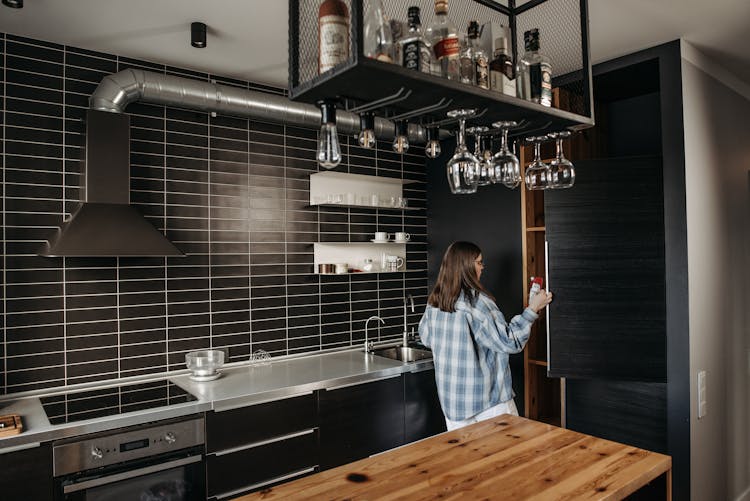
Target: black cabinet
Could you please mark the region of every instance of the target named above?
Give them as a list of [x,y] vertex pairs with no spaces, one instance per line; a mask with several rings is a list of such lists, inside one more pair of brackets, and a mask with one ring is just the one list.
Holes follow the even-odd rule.
[[309,474],[318,470],[318,438],[316,393],[303,395],[221,412],[210,412],[206,414],[206,473],[208,498],[220,500]]
[[373,454],[399,446],[404,443],[404,390],[401,374],[389,378],[367,383],[329,389],[319,392],[320,455],[321,470],[331,468],[367,457]]
[[567,377],[565,391],[567,425],[570,429],[670,454],[673,460],[673,498],[690,500],[690,440],[691,406],[690,337],[688,287],[685,161],[680,45],[677,41],[597,65],[594,69],[594,92],[597,110],[597,126],[574,138],[572,159],[576,167],[576,184],[571,190],[545,192],[546,231],[549,247],[549,286],[556,296],[549,308],[550,328],[550,374]]
[[403,378],[404,384],[405,442],[410,443],[446,431],[446,424],[438,396],[434,368],[417,372],[406,372]]
[[41,446],[0,455],[0,498],[10,500],[37,500],[42,501],[54,499],[53,491],[54,489],[53,482],[52,453],[50,444],[42,444]]
[[660,382],[666,382],[666,315],[662,165],[660,156],[576,161],[576,185],[570,190],[551,190],[545,193],[546,232],[548,243],[548,283],[556,298],[549,307],[549,375],[553,377],[601,378]]

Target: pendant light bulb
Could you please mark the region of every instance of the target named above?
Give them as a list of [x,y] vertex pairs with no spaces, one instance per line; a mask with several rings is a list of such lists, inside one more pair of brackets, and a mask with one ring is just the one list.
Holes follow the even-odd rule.
[[360,117],[360,132],[358,136],[358,143],[361,147],[369,149],[374,148],[376,141],[374,130],[374,114],[370,112],[365,112]]
[[318,145],[317,155],[317,159],[320,166],[327,169],[332,169],[339,165],[342,159],[341,150],[336,127],[335,104],[333,101],[325,100],[319,103],[321,110],[321,126]]
[[409,142],[407,134],[408,128],[408,123],[405,121],[397,121],[395,127],[395,138],[392,145],[395,152],[400,154],[404,154],[408,151],[409,147]]
[[433,128],[427,128],[427,143],[425,147],[425,153],[427,157],[434,159],[440,156],[441,152],[441,146],[439,141],[437,138],[437,129]]

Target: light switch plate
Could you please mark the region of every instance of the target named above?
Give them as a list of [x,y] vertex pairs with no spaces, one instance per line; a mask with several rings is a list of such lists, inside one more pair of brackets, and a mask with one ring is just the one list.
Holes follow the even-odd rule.
[[698,374],[698,419],[705,417],[707,412],[706,391],[706,371],[699,371]]

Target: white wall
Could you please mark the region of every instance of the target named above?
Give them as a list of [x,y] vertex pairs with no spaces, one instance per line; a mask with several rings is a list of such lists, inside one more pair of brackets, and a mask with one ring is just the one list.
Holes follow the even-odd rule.
[[[691,493],[694,501],[749,498],[750,476],[750,345],[748,330],[750,299],[748,264],[750,220],[750,87],[723,70],[690,45],[682,41],[682,79],[685,144],[690,326],[691,412]],[[697,420],[697,372],[707,370],[707,416]]]

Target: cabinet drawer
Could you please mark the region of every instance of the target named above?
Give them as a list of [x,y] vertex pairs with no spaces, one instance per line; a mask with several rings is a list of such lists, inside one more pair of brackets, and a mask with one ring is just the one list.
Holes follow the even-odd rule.
[[216,496],[220,497],[224,494],[243,491],[256,484],[262,484],[307,468],[318,466],[317,430],[310,430],[306,433],[286,439],[225,453],[211,454],[207,455],[207,486],[208,496]]
[[15,500],[52,500],[54,488],[53,483],[52,453],[50,443],[39,446],[11,453],[0,454],[0,499]]
[[210,412],[206,414],[206,448],[209,453],[230,449],[288,434],[317,427],[317,413],[315,393],[304,395],[222,412]]

